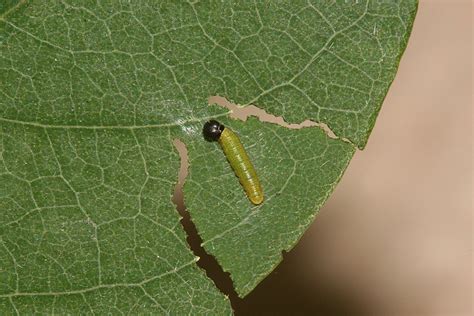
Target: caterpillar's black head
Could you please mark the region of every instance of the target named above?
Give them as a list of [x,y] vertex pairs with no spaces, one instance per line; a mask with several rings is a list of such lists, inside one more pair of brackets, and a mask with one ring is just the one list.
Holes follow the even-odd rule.
[[204,138],[208,141],[217,141],[219,138],[221,134],[224,129],[224,125],[220,124],[218,121],[214,120],[209,120],[211,121],[206,122],[203,127],[203,134]]

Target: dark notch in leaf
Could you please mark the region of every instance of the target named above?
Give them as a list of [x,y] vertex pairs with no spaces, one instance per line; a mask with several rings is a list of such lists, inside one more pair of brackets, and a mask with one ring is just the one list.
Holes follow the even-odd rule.
[[196,264],[205,271],[207,276],[212,279],[218,289],[231,300],[231,302],[239,299],[237,294],[233,286],[232,281],[228,272],[225,272],[218,262],[213,256],[208,254],[202,246],[202,240],[189,213],[186,209],[183,193],[183,186],[187,176],[189,164],[187,150],[185,144],[176,138],[173,143],[179,154],[181,163],[178,177],[178,181],[176,185],[172,200],[175,205],[177,210],[181,217],[181,223],[187,235],[186,239],[192,251],[199,259]]

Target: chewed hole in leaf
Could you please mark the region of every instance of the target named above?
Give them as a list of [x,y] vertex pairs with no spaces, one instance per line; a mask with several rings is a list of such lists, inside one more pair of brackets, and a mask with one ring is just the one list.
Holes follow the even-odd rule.
[[338,138],[330,128],[324,123],[317,123],[309,119],[307,119],[300,123],[287,123],[282,116],[276,116],[266,112],[265,110],[258,107],[254,105],[240,106],[229,101],[225,97],[217,96],[213,96],[208,99],[208,103],[218,105],[227,109],[231,111],[230,117],[238,120],[246,121],[248,117],[252,116],[258,118],[261,122],[265,122],[279,125],[286,128],[293,129],[299,129],[307,127],[318,127],[324,130],[329,137],[334,139]]
[[181,223],[187,235],[186,239],[192,251],[199,259],[196,264],[205,271],[207,276],[212,279],[218,289],[224,294],[230,298],[232,304],[239,298],[238,297],[228,273],[224,272],[222,268],[213,255],[208,254],[202,246],[202,240],[190,215],[186,208],[183,193],[183,186],[186,180],[188,173],[189,162],[188,161],[188,152],[185,144],[180,139],[174,139],[173,144],[178,152],[180,157],[180,166],[178,179],[172,199],[181,218]]

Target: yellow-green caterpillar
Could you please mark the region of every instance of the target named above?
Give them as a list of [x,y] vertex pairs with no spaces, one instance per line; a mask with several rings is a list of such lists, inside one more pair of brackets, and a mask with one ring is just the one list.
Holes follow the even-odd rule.
[[204,124],[203,130],[203,134],[206,140],[211,141],[218,141],[226,157],[244,189],[249,199],[253,204],[258,205],[262,203],[264,198],[263,191],[258,177],[254,167],[239,138],[233,131],[213,119]]

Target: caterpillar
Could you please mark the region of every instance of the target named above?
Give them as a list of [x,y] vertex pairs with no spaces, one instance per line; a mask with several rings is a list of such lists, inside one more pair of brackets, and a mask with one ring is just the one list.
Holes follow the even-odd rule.
[[204,124],[203,131],[204,138],[208,141],[217,141],[220,145],[226,157],[239,180],[245,191],[249,199],[254,205],[258,205],[262,203],[264,199],[263,191],[258,177],[254,167],[238,136],[231,129],[227,128],[222,124],[215,120],[210,120]]

